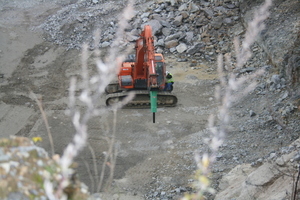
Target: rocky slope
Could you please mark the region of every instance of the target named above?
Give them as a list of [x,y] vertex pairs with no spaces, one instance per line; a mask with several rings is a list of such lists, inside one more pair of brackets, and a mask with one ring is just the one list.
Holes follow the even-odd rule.
[[[269,59],[270,63],[277,68],[278,72],[285,77],[290,84],[296,85],[299,81],[299,47],[300,33],[299,14],[300,8],[299,1],[295,1],[291,0],[286,1],[274,0],[273,5],[270,10],[270,16],[268,20],[266,20],[266,29],[262,33],[259,39],[259,44],[263,49]],[[244,0],[241,4],[241,17],[245,25],[250,20],[254,10],[264,1],[252,1]],[[298,94],[299,96],[299,91],[295,91],[294,95]]]

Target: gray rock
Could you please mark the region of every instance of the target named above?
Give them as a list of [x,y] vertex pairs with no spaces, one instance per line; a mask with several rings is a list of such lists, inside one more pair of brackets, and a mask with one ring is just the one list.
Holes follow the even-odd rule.
[[158,8],[154,10],[155,13],[159,13],[163,11],[162,10],[161,8]]
[[269,159],[272,159],[276,157],[278,155],[276,153],[272,153],[269,155]]
[[204,43],[196,43],[194,46],[190,47],[187,51],[188,54],[192,55],[198,52],[200,52],[200,50],[204,47],[205,47]]
[[197,27],[201,27],[206,25],[207,23],[206,17],[203,15],[202,16],[198,16],[198,17],[195,24],[196,24]]
[[144,13],[139,17],[144,18],[148,18],[150,14],[150,12],[145,12],[147,13]]
[[182,4],[178,9],[180,11],[186,11],[188,7],[186,3]]
[[191,31],[187,32],[186,33],[186,37],[185,38],[187,42],[191,42],[194,38],[194,33]]
[[214,15],[213,9],[212,11],[210,8],[204,8],[203,10],[206,17],[210,18],[209,19],[213,17]]
[[81,23],[85,20],[83,18],[79,16],[79,17],[76,18],[77,21]]
[[133,29],[130,31],[130,35],[131,34],[135,36],[139,36],[140,32],[141,31],[137,29]]
[[175,191],[176,193],[180,193],[180,188],[176,188]]
[[218,7],[214,7],[214,11],[218,13],[222,13],[226,14],[228,12],[226,8],[222,6],[216,6]]
[[[139,37],[134,35],[130,33],[128,34],[126,34],[126,39],[130,42],[135,42]],[[110,45],[111,44],[104,44],[105,42],[101,45],[104,45],[101,47],[106,47]]]
[[[176,52],[176,48],[174,47],[172,47],[168,50],[172,53]],[[178,44],[178,43],[177,42],[177,44]],[[176,46],[176,45],[175,44],[175,46]]]
[[252,110],[249,111],[250,117],[253,117],[257,114]]
[[241,18],[238,16],[234,16],[231,18],[235,21],[237,21]]
[[159,39],[156,43],[155,41],[155,46],[164,46],[164,40],[163,39]]
[[210,4],[210,2],[202,1],[200,1],[200,5],[206,7],[208,7]]
[[198,15],[192,13],[192,14],[189,15],[189,21],[192,22],[197,19]]
[[157,53],[163,53],[165,51],[160,47],[159,46],[156,50]]
[[152,19],[161,21],[162,19],[161,15],[159,14],[153,14],[152,17]]
[[233,22],[231,18],[224,18],[223,22],[228,25],[233,24]]
[[155,35],[161,32],[162,26],[158,20],[151,20],[147,22],[140,27],[143,29],[145,25],[150,25],[152,27],[152,31],[153,35]]
[[0,150],[0,163],[3,162],[7,161],[12,157],[8,154],[5,154],[1,148]]
[[184,19],[189,18],[190,14],[189,16],[189,12],[185,11],[183,11],[182,10],[181,15],[183,18]]
[[234,25],[231,29],[231,34],[232,32],[234,36],[237,36],[243,34],[245,31],[245,29],[241,23],[238,23]]
[[220,29],[223,24],[223,18],[221,17],[216,17],[216,19],[215,17],[211,23],[212,27],[215,29]]
[[187,62],[189,60],[186,58],[182,58],[184,59],[179,58],[181,59],[177,59],[177,62]]
[[263,160],[264,159],[260,158],[256,161],[257,165],[259,165],[263,164]]
[[167,42],[168,41],[175,40],[181,37],[183,34],[182,32],[177,32],[177,33],[170,35],[167,37],[166,37],[165,41]]
[[187,49],[187,45],[184,43],[179,44],[176,48],[176,49],[178,53],[182,53],[186,51]]
[[293,159],[294,161],[299,162],[300,160],[300,154],[296,154]]
[[172,6],[177,5],[178,4],[177,0],[172,0],[168,1],[170,2]]
[[277,170],[269,170],[273,168],[273,165],[268,163],[266,163],[260,167],[255,171],[250,174],[249,174],[247,182],[252,185],[261,186],[267,185],[267,184],[272,182],[280,172]]
[[148,18],[144,17],[146,18],[141,18],[141,21],[144,23],[150,20],[148,19],[150,18]]
[[282,126],[278,125],[276,127],[277,130],[282,130],[283,129]]
[[192,2],[190,3],[188,8],[189,12],[194,13],[198,11],[199,11],[199,7],[194,3]]
[[162,26],[169,28],[171,28],[171,25],[168,21],[162,20],[160,22]]
[[7,198],[7,200],[29,200],[28,196],[27,198],[26,195],[18,192],[12,192],[14,193],[10,193]]
[[104,41],[101,45],[102,48],[105,48],[111,45],[110,42],[105,41],[105,43]]
[[281,75],[274,74],[276,75],[272,75],[271,79],[271,83],[279,84],[281,79],[280,76]]
[[211,60],[212,62],[212,57],[208,56],[209,55],[204,55],[205,60],[210,62]]
[[241,73],[248,73],[252,72],[256,70],[254,67],[247,67],[242,69],[238,72]]
[[162,27],[162,32],[164,36],[169,36],[171,33],[171,29],[169,28],[164,27],[163,29]]
[[225,5],[226,7],[227,8],[232,9],[236,7],[235,5],[230,3],[231,4],[227,4]]
[[289,93],[288,91],[285,91],[281,96],[279,99],[279,102],[284,100],[288,97]]
[[179,15],[175,17],[173,23],[175,26],[180,26],[182,23],[182,19],[183,19],[182,15]]
[[[170,41],[166,41],[165,43],[165,47],[171,49],[169,48],[176,47],[178,45],[178,41],[176,40],[172,40]],[[174,48],[174,52],[176,49],[177,48]]]

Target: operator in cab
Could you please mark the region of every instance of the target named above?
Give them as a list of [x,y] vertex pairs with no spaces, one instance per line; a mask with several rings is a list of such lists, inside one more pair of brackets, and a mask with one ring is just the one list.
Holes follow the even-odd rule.
[[166,82],[164,90],[167,91],[171,91],[173,90],[173,86],[174,82],[173,76],[170,72],[166,71]]

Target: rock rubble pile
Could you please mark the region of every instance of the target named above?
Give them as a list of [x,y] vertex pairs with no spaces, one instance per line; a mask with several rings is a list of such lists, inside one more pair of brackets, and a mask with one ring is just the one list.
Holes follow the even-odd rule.
[[[240,35],[245,31],[240,21],[239,10],[239,1],[225,1],[221,3],[203,1],[205,0],[195,2],[189,1],[162,1],[138,3],[135,14],[126,30],[123,43],[127,45],[135,42],[144,26],[149,23],[152,27],[155,40],[156,52],[165,53],[179,54],[179,57],[195,57],[207,61],[214,61],[217,54],[230,52],[232,41],[232,37]],[[93,37],[94,32],[98,27],[101,31],[101,38],[98,47],[105,48],[111,46],[114,35],[118,27],[118,20],[120,16],[120,10],[124,6],[122,2],[118,1],[110,1],[102,3],[98,1],[81,1],[77,3],[68,5],[54,15],[48,18],[46,22],[40,26],[44,30],[46,34],[45,38],[49,41],[72,48],[80,48],[83,42],[89,43],[91,48],[95,48]]]

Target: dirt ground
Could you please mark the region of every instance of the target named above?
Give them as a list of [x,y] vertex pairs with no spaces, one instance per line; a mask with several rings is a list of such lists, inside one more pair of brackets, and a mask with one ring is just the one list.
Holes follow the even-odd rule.
[[[173,55],[165,55],[168,70],[172,72],[175,78],[174,92],[177,96],[179,101],[177,107],[167,108],[159,108],[156,117],[156,124],[152,123],[152,113],[147,109],[120,109],[117,114],[116,141],[118,148],[118,154],[114,176],[114,190],[142,197],[148,193],[165,189],[173,190],[179,187],[189,185],[195,168],[194,155],[195,150],[202,152],[206,149],[205,140],[208,136],[206,128],[208,117],[217,107],[214,101],[214,91],[217,81],[215,64],[204,64],[191,68],[189,62],[177,62],[177,57]],[[80,50],[67,50],[62,46],[56,45],[43,40],[43,34],[40,30],[35,28],[48,16],[55,12],[60,8],[58,4],[47,2],[24,1],[24,4],[13,1],[3,1],[0,14],[0,123],[1,137],[8,137],[14,135],[29,137],[41,136],[44,140],[36,145],[44,147],[49,153],[51,149],[45,126],[34,98],[29,92],[33,91],[42,102],[44,110],[47,116],[54,143],[55,153],[61,154],[66,145],[71,142],[74,131],[71,120],[65,113],[68,103],[68,90],[70,77],[80,75]],[[93,118],[89,123],[89,134],[88,143],[95,153],[98,171],[101,170],[104,156],[103,152],[107,151],[108,146],[104,136],[109,136],[113,129],[113,113],[109,110],[99,118]],[[88,146],[77,158],[79,179],[89,186],[91,192],[95,191],[99,175],[95,174],[92,154]],[[262,147],[264,152],[257,148],[253,148],[253,152],[247,152],[247,160],[258,158],[264,153],[268,153],[271,148],[277,148],[273,143],[266,147]],[[234,162],[229,166],[223,166],[219,171],[220,176],[238,163]],[[104,97],[100,97],[98,107],[104,107]],[[251,149],[250,144],[261,140],[256,138],[251,141],[247,150]],[[225,154],[222,155],[228,159],[235,155]],[[79,109],[86,109],[82,105],[78,104]],[[243,109],[247,111],[247,102]],[[241,119],[241,123],[246,120]]]
[[[0,38],[1,42],[0,57],[1,90],[0,97],[0,121],[1,137],[8,137],[14,135],[30,137],[41,136],[44,141],[38,144],[50,152],[51,148],[44,123],[34,98],[30,93],[32,91],[41,100],[48,119],[51,132],[53,137],[55,153],[61,154],[66,145],[71,142],[74,130],[69,117],[64,113],[67,108],[69,80],[71,76],[80,74],[80,50],[65,50],[64,48],[44,41],[42,32],[38,30],[32,30],[34,26],[39,24],[45,17],[58,9],[50,3],[24,6],[11,3],[5,4],[0,13]],[[170,165],[178,159],[173,157],[171,151],[178,140],[205,128],[212,103],[208,98],[213,97],[213,85],[210,81],[216,77],[211,72],[207,72],[210,67],[204,65],[196,67],[200,69],[191,69],[186,62],[176,62],[176,56],[166,56],[168,70],[172,72],[176,80],[174,92],[179,100],[177,107],[171,108],[159,108],[156,117],[156,123],[152,124],[152,113],[147,109],[123,109],[118,112],[117,116],[116,139],[119,149],[114,177],[124,184],[124,180],[129,189],[132,183],[133,191],[143,194],[146,190],[145,186],[153,181],[153,173],[163,164]],[[107,151],[107,144],[103,137],[111,132],[112,126],[113,114],[108,111],[105,115],[97,119],[92,119],[89,125],[89,143],[95,152],[99,171],[101,169],[104,151]],[[95,185],[90,179],[87,167],[84,163],[88,164],[93,174],[93,159],[90,151],[87,147],[78,158],[79,167],[78,171],[80,179],[84,182],[94,191]],[[168,177],[179,172],[170,168]],[[99,101],[99,106],[104,108],[104,96]],[[30,11],[38,6],[37,12]],[[187,179],[192,174],[185,174]]]

